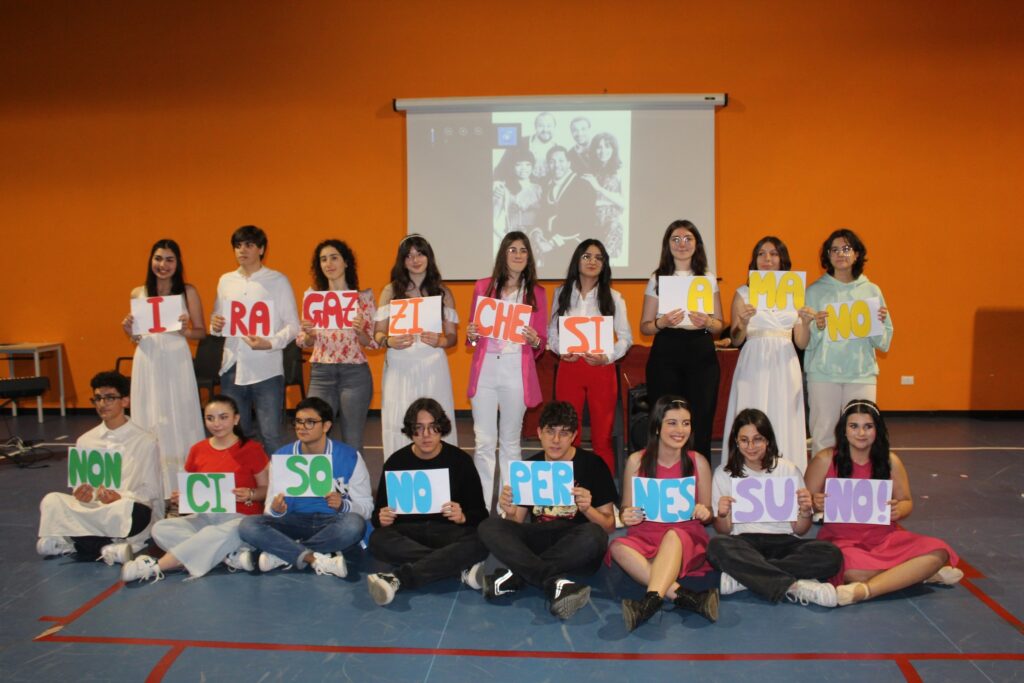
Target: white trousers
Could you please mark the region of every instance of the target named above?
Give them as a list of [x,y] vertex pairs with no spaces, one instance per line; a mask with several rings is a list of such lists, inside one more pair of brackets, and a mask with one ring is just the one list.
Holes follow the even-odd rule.
[[243,546],[237,529],[245,515],[235,513],[195,514],[162,520],[152,527],[152,536],[156,544],[179,560],[192,577],[201,577],[222,561],[232,552]]
[[471,400],[475,439],[475,464],[480,476],[484,500],[489,510],[494,498],[494,488],[496,449],[500,457],[500,486],[509,482],[509,461],[521,459],[521,435],[523,419],[526,411],[522,373],[522,360],[520,354],[487,354],[485,356],[479,375],[476,393]]
[[[109,504],[103,504],[95,500],[84,504],[71,495],[58,492],[53,492],[45,495],[40,504],[40,516],[39,537],[49,536],[76,537],[94,536],[120,539],[125,538],[132,526],[132,512],[135,501],[123,498]],[[139,534],[127,539],[135,551],[143,549],[152,525]],[[157,511],[154,510],[152,520],[157,519]]]
[[836,442],[834,434],[837,423],[847,402],[858,399],[876,400],[877,384],[851,383],[808,382],[809,415],[812,444],[811,449],[812,457],[825,448],[835,447]]

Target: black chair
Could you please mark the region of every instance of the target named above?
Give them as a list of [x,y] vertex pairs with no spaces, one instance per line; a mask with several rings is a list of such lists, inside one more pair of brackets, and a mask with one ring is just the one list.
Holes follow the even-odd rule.
[[304,361],[302,351],[293,339],[285,348],[283,352],[283,358],[285,385],[286,396],[288,386],[298,386],[303,400],[307,397],[304,383],[303,366]]
[[222,361],[224,337],[207,335],[199,341],[193,363],[197,386],[201,394],[204,388],[207,392],[207,400],[216,393],[216,388],[220,383],[219,372]]
[[127,373],[122,372],[121,368],[123,363],[127,362],[130,366],[133,361],[133,357],[117,357],[115,364],[115,371],[120,374],[130,377],[131,373],[130,369]]

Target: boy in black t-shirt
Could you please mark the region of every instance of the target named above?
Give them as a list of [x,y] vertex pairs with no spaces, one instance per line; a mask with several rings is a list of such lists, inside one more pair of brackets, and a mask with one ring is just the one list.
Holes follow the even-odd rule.
[[542,588],[549,600],[551,614],[567,620],[589,601],[591,587],[565,579],[565,574],[574,571],[596,571],[606,550],[609,535],[615,528],[613,505],[617,495],[613,479],[603,460],[593,453],[572,446],[578,426],[578,417],[572,405],[566,402],[552,402],[545,406],[540,417],[538,434],[544,450],[528,460],[572,462],[575,482],[573,505],[552,507],[514,505],[510,485],[503,486],[498,505],[505,518],[488,518],[478,528],[479,537],[492,553],[508,567],[483,578],[482,592],[487,600],[513,592],[527,584]]

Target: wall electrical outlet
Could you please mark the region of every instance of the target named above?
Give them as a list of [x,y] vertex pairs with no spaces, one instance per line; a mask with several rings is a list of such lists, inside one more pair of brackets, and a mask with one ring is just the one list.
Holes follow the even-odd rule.
[[914,385],[915,381],[915,376],[901,376],[901,385]]

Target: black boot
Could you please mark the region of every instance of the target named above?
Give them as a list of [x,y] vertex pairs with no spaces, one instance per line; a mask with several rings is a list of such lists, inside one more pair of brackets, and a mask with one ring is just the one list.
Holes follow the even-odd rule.
[[649,619],[660,610],[663,602],[663,597],[655,591],[649,591],[641,601],[627,599],[622,601],[622,611],[625,625],[627,632],[630,632]]
[[678,608],[698,613],[713,623],[717,621],[719,612],[719,590],[714,588],[701,592],[695,592],[680,588],[677,592],[677,596],[673,602]]

